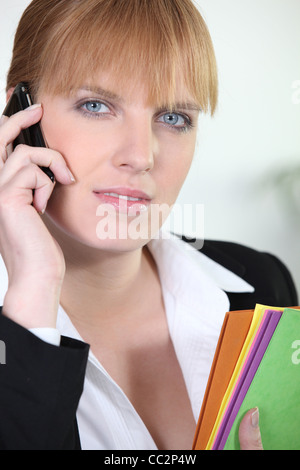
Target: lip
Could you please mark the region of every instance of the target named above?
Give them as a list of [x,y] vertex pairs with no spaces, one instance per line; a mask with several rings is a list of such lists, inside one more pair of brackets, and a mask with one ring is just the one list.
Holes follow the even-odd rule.
[[148,208],[151,202],[152,198],[150,195],[140,190],[124,187],[109,187],[111,188],[95,189],[93,192],[98,199],[99,199],[101,203],[106,204],[112,205],[118,212],[125,213],[129,215],[137,215],[138,212],[145,212]]

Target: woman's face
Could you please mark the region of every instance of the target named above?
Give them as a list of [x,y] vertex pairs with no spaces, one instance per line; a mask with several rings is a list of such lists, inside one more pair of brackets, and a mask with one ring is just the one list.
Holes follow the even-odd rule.
[[125,250],[135,249],[144,245],[154,236],[174,204],[191,164],[195,147],[199,109],[184,89],[179,87],[177,91],[178,101],[172,111],[165,107],[147,106],[147,96],[142,87],[135,89],[134,93],[124,90],[120,90],[115,82],[101,76],[95,83],[85,84],[67,97],[42,95],[38,99],[43,103],[44,114],[42,120],[42,127],[49,147],[60,152],[64,157],[76,180],[74,184],[67,186],[57,184],[49,201],[46,214],[56,226],[56,230],[63,231],[65,235],[86,245],[102,249]]

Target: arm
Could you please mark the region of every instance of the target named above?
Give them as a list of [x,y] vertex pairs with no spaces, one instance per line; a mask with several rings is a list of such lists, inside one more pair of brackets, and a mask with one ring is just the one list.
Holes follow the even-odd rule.
[[21,326],[0,314],[0,339],[4,342],[6,350],[6,364],[0,365],[0,449],[10,449],[14,450],[25,449],[43,450],[74,449],[79,448],[76,420],[76,411],[83,387],[87,359],[89,347],[85,343],[67,338],[62,338],[60,347],[50,345],[41,340]]
[[9,118],[2,116],[0,125],[0,251],[7,269],[9,282],[0,317],[0,339],[5,346],[6,354],[6,364],[0,365],[0,449],[65,449],[78,448],[76,437],[75,415],[83,385],[88,346],[82,343],[71,340],[63,340],[60,347],[48,344],[27,330],[34,328],[55,328],[61,288],[65,270],[64,258],[60,247],[48,231],[39,215],[43,212],[55,186],[39,167],[49,167],[60,184],[70,184],[74,181],[61,154],[50,149],[20,145],[13,149],[12,143],[22,130],[38,122],[42,116],[42,106],[34,106]]

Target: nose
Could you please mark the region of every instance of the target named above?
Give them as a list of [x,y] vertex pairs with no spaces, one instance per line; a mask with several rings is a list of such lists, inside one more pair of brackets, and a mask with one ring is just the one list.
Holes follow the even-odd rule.
[[117,143],[117,148],[114,154],[113,161],[114,165],[121,169],[133,172],[148,172],[152,170],[154,166],[155,156],[158,149],[158,143],[152,128],[152,123],[145,119],[140,118],[134,122],[127,123],[127,125],[124,125],[116,139]]

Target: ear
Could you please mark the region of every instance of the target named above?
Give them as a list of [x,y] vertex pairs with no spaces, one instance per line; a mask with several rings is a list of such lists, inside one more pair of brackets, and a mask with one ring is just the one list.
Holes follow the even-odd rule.
[[14,88],[12,87],[7,91],[6,96],[6,102],[8,102],[14,90]]

